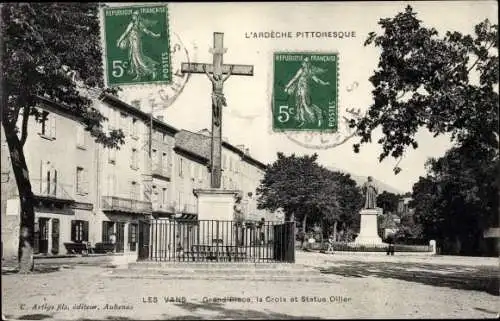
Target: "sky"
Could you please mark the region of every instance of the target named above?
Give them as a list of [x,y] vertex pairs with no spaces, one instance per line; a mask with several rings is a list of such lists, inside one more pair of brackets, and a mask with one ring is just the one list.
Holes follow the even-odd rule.
[[[213,46],[213,32],[224,32],[224,47],[228,48],[224,56],[224,63],[254,65],[253,77],[231,76],[223,87],[228,104],[223,110],[223,136],[234,145],[243,144],[250,149],[250,154],[264,163],[274,162],[277,152],[300,155],[318,153],[320,164],[364,176],[370,175],[403,192],[410,191],[415,182],[426,173],[424,165],[428,157],[441,157],[451,145],[448,135],[434,138],[424,129],[417,134],[418,150],[408,150],[399,166],[404,170],[396,176],[393,171],[396,161],[389,158],[380,163],[377,159],[382,147],[374,143],[362,146],[359,154],[352,152],[352,144],[356,142],[354,138],[339,146],[327,149],[305,148],[292,141],[284,135],[272,131],[271,122],[272,81],[273,77],[272,56],[275,51],[310,51],[339,52],[339,116],[343,116],[346,108],[367,110],[372,101],[370,77],[377,65],[379,52],[376,48],[363,46],[368,33],[381,31],[377,23],[379,19],[393,16],[410,4],[425,26],[436,28],[441,35],[449,29],[472,34],[474,25],[487,18],[497,25],[497,1],[459,1],[373,2],[242,3],[168,3],[170,33],[174,43],[179,40],[187,50],[191,62],[212,63],[212,57],[208,49]],[[197,74],[191,76],[181,93],[172,104],[159,108],[155,113],[163,116],[165,121],[176,128],[197,131],[211,126],[211,84],[205,75]],[[352,37],[338,38],[252,38],[254,32],[273,32],[311,32],[349,32]],[[154,97],[160,102],[158,91],[166,85],[123,86],[122,98],[129,102],[138,97]],[[178,68],[186,57],[181,55],[172,58],[172,69]],[[109,6],[129,6],[135,3],[108,3]],[[373,142],[380,133],[374,132]],[[312,142],[319,142],[316,136]]]

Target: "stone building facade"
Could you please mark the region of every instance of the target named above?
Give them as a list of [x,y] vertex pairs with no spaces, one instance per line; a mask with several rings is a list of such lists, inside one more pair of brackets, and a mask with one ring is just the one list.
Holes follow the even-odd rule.
[[[99,243],[108,243],[113,234],[116,240],[116,251],[133,254],[138,252],[138,221],[152,218],[172,218],[197,219],[197,201],[193,189],[208,188],[210,184],[210,138],[207,130],[196,133],[174,128],[158,118],[151,117],[152,106],[139,106],[140,102],[134,101],[129,104],[111,95],[103,94],[94,98],[94,104],[108,120],[104,125],[105,129],[121,128],[125,135],[125,144],[118,150],[105,148],[97,143],[75,118],[64,107],[41,97],[40,108],[48,112],[47,120],[42,123],[29,119],[29,135],[24,148],[33,191],[36,196],[35,212],[36,216],[36,252],[49,255],[66,254],[65,243],[89,242],[93,248]],[[257,210],[255,191],[263,177],[266,165],[251,157],[248,150],[241,146],[234,146],[224,140],[223,147],[223,167],[222,188],[240,190],[243,197],[244,212],[247,219],[261,219],[274,220],[272,213]],[[6,256],[16,256],[19,233],[19,203],[8,151],[2,131],[2,158],[1,162],[2,178],[1,190],[2,194],[2,254]]]

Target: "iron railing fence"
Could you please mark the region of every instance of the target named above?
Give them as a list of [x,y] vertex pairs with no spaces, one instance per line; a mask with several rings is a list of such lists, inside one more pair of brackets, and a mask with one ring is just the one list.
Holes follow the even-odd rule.
[[198,220],[166,219],[154,219],[149,221],[149,259],[155,261],[226,262],[294,262],[294,249],[293,244],[294,234],[293,223],[288,223],[265,221],[248,221]]

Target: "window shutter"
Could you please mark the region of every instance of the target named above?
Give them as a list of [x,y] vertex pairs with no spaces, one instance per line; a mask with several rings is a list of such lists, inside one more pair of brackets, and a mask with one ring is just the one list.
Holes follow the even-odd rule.
[[47,188],[47,177],[46,179],[47,171],[47,166],[46,161],[41,160],[40,173],[40,193],[43,194],[44,194]]
[[52,185],[52,195],[56,196],[57,194],[57,170],[54,169],[53,171],[52,180],[51,187]]
[[87,194],[89,192],[88,175],[88,171],[87,169],[83,169],[82,172],[82,191]]
[[75,242],[76,238],[76,223],[78,223],[74,220],[72,220],[71,223],[71,241],[74,242]]
[[107,227],[107,223],[108,222],[104,221],[102,223],[102,241],[103,243],[108,242]]
[[83,221],[83,241],[88,242],[89,226],[89,222],[87,221]]
[[56,138],[56,118],[54,114],[53,113],[50,117],[50,121],[51,131],[50,130],[51,136],[52,138]]
[[133,224],[131,223],[129,223],[128,228],[128,243],[132,243],[132,238],[133,226],[132,228]]

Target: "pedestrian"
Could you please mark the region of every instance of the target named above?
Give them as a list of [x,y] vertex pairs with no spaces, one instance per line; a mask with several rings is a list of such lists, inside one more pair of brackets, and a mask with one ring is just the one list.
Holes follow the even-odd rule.
[[303,249],[304,249],[305,235],[304,230],[302,229],[300,229],[298,233],[298,239],[300,242],[300,248]]
[[328,241],[328,248],[326,252],[327,253],[332,253],[333,255],[333,247],[334,239],[333,234],[330,234]]
[[109,237],[109,240],[110,242],[113,246],[113,250],[112,250],[114,254],[116,251],[116,237],[115,233],[111,233]]
[[394,236],[391,234],[389,234],[387,238],[388,245],[387,254],[388,255],[394,255]]

